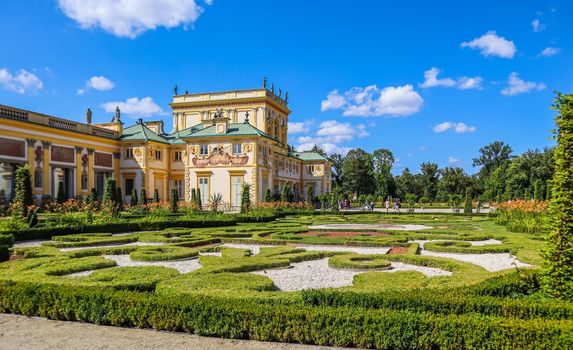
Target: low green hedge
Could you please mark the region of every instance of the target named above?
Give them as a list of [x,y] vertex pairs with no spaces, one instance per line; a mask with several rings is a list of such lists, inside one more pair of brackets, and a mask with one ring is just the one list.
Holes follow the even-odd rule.
[[373,269],[388,269],[391,265],[390,261],[386,260],[386,255],[380,254],[363,255],[359,254],[342,254],[340,255],[335,255],[329,259],[329,266],[334,268],[355,269],[362,269],[366,270]]
[[510,248],[506,246],[502,245],[493,245],[475,246],[468,242],[458,241],[439,241],[437,242],[429,242],[424,244],[424,248],[430,251],[440,252],[461,253],[471,253],[475,254],[494,253],[505,253],[510,252]]
[[126,291],[118,291],[107,288],[61,286],[25,283],[1,282],[0,287],[0,312],[39,316],[53,319],[88,322],[97,324],[185,332],[206,336],[338,346],[386,349],[512,349],[525,348],[562,349],[573,348],[573,322],[537,319],[529,320],[471,314],[463,315],[447,315],[401,310],[319,307],[295,305],[270,305],[252,301],[201,296],[159,295]]
[[130,253],[130,257],[132,260],[143,261],[159,261],[176,260],[195,257],[198,256],[198,251],[194,249],[182,247],[172,246],[165,245],[167,246],[148,246],[140,247],[136,250]]
[[193,220],[187,219],[167,220],[151,222],[125,222],[101,224],[86,225],[79,227],[73,227],[33,228],[17,231],[13,233],[17,241],[21,241],[39,239],[49,239],[53,236],[87,233],[111,233],[141,231],[148,231],[161,230],[172,227],[198,228],[232,226],[236,225],[237,221],[234,217],[230,216],[223,218],[219,218],[215,220],[206,217],[203,219],[198,218]]
[[14,241],[14,236],[11,234],[0,234],[0,262],[4,261],[9,259],[10,255],[10,247],[13,245]]

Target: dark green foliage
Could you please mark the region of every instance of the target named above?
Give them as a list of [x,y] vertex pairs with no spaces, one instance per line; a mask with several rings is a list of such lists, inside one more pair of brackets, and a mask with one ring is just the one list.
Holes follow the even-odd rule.
[[67,200],[67,196],[65,192],[64,186],[64,182],[63,181],[59,181],[61,182],[58,182],[57,195],[56,199],[57,203],[61,204],[65,202]]
[[160,199],[158,189],[154,189],[154,203],[160,203]]
[[195,188],[192,188],[191,193],[191,201],[192,203],[196,203],[197,199],[197,195],[196,190]]
[[270,188],[267,188],[265,196],[265,202],[272,202],[272,196]]
[[465,200],[464,211],[465,214],[472,214],[473,212],[472,201],[471,190],[468,186],[468,188],[466,188]]
[[203,205],[201,197],[201,193],[199,188],[197,188],[196,193],[196,205],[199,210],[201,210]]
[[179,203],[178,193],[177,189],[173,189],[171,190],[170,203],[170,210],[172,213],[176,213],[178,210],[178,201]]
[[34,204],[32,188],[31,179],[31,175],[30,170],[28,166],[24,166],[17,169],[15,173],[15,196],[14,200],[20,206],[18,214],[24,218],[27,214],[27,208]]
[[290,188],[288,184],[285,184],[282,191],[281,196],[281,201],[284,202],[290,202],[291,196],[291,192]]
[[430,251],[442,252],[461,253],[483,254],[486,253],[498,253],[509,252],[510,250],[509,248],[503,245],[495,245],[473,246],[470,242],[454,241],[439,241],[435,242],[431,242],[425,243],[424,248]]
[[117,191],[116,180],[112,177],[110,177],[106,179],[102,201],[102,205],[105,207],[115,207],[116,205]]
[[94,188],[92,188],[86,199],[86,202],[90,204],[97,202],[98,198],[97,190]]
[[307,195],[306,200],[309,205],[314,207],[314,186],[312,185],[308,185],[307,190]]
[[145,189],[141,189],[140,194],[139,200],[139,204],[143,206],[147,205],[147,196],[146,191]]
[[116,192],[115,201],[117,205],[123,206],[123,197],[121,187],[117,187],[116,190]]
[[38,225],[38,221],[37,208],[34,208],[28,212],[26,220],[29,228],[32,228]]
[[240,212],[242,213],[246,213],[250,211],[251,207],[250,188],[250,184],[244,183],[242,187],[241,204]]
[[328,262],[331,267],[339,268],[354,269],[367,270],[376,269],[376,270],[389,268],[391,265],[390,261],[385,259],[386,256],[381,254],[368,255],[364,254],[343,254],[339,255],[336,255],[330,258]]
[[132,207],[137,205],[139,201],[137,191],[134,186],[134,188],[132,190],[130,201],[130,206],[132,206]]
[[149,246],[145,247],[140,247],[129,255],[132,260],[143,261],[161,261],[176,260],[194,257],[198,256],[198,250],[184,247],[172,246]]
[[545,266],[543,280],[543,285],[546,292],[558,298],[573,300],[573,94],[565,95],[558,92],[553,107],[560,114],[555,117],[557,145],[554,153],[555,169],[555,175],[552,181],[552,197],[549,209],[549,233],[547,237],[548,244],[545,254]]

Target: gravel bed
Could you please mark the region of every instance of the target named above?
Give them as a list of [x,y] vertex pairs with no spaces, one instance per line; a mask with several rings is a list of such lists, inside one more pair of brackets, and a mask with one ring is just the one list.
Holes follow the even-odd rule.
[[18,241],[14,243],[13,247],[16,248],[20,248],[37,247],[41,246],[43,242],[48,242],[51,240],[32,240],[30,241]]
[[185,274],[201,268],[201,266],[197,258],[185,259],[170,261],[156,261],[152,262],[136,261],[132,260],[128,255],[104,255],[104,258],[116,261],[118,267],[127,266],[162,266],[177,269],[180,273]]
[[322,225],[307,226],[309,230],[320,229],[329,229],[352,230],[386,230],[409,231],[413,231],[431,229],[434,227],[424,225],[406,224],[397,225],[385,224],[324,224]]
[[456,253],[436,252],[425,250],[421,250],[421,255],[439,257],[448,258],[474,264],[479,266],[490,272],[494,272],[517,267],[526,267],[531,265],[522,262],[508,253],[497,253],[475,254]]
[[433,242],[452,241],[457,241],[470,243],[473,246],[497,245],[502,244],[503,244],[503,242],[499,240],[492,239],[477,241],[463,241],[451,239],[452,240],[440,239],[438,240],[412,240],[407,242],[410,243],[419,243],[420,247],[420,248],[424,248],[424,244],[427,243]]
[[[328,258],[291,264],[289,268],[273,269],[262,271],[252,272],[252,273],[268,277],[272,280],[274,284],[279,290],[286,291],[298,291],[306,289],[337,288],[352,285],[354,276],[367,271],[362,271],[347,269],[335,269],[328,266]],[[379,273],[405,271],[409,270],[414,271],[418,271],[429,277],[438,276],[448,276],[452,273],[439,269],[412,265],[396,262],[392,262],[392,267],[387,270],[380,270]]]
[[387,254],[391,247],[369,247],[347,246],[341,246],[319,245],[297,245],[296,248],[300,248],[309,251],[314,251],[337,252],[350,252],[358,254]]
[[230,243],[226,243],[221,245],[224,247],[242,249],[246,249],[251,251],[252,255],[258,255],[260,252],[260,248],[273,247],[277,247],[277,245],[270,245],[250,244]]

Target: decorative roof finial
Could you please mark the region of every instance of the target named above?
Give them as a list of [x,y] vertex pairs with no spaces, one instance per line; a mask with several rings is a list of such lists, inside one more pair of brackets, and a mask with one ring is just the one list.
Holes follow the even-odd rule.
[[249,124],[250,123],[249,120],[249,112],[247,111],[245,115],[245,119],[244,122],[245,124]]
[[115,115],[114,121],[117,122],[121,121],[120,120],[121,112],[119,106],[116,106]]
[[91,124],[92,120],[92,112],[90,108],[88,108],[86,112],[86,122],[87,124]]
[[271,91],[274,95],[274,83],[271,83]]
[[285,100],[284,98],[285,102],[288,102],[288,90],[285,94]]
[[267,77],[264,77],[263,79],[263,83],[262,85],[263,89],[266,89],[267,85]]
[[178,95],[178,89],[177,85],[174,85],[173,90],[173,92],[175,96]]
[[282,94],[282,91],[279,87],[278,92],[279,90],[278,95],[279,99],[280,98]]

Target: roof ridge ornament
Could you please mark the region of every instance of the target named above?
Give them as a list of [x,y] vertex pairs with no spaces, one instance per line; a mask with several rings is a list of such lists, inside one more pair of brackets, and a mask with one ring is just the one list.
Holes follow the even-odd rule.
[[249,112],[247,111],[245,115],[245,118],[244,123],[246,124],[250,124],[249,119]]

